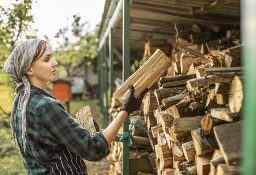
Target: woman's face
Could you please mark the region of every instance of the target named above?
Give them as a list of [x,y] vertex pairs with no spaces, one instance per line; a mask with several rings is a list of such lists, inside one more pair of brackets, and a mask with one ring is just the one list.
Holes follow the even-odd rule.
[[47,83],[56,79],[57,70],[57,66],[58,64],[53,57],[54,54],[50,45],[48,44],[46,44],[46,49],[42,56],[39,58],[34,62],[32,64],[29,71],[28,70],[29,80],[33,81],[29,83],[33,84],[31,85],[40,86],[46,86]]

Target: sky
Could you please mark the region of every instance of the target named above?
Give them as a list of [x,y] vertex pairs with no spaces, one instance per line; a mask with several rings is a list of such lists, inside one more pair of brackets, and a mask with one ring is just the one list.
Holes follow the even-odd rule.
[[[72,16],[76,14],[82,17],[82,22],[88,21],[90,24],[90,29],[94,30],[94,28],[101,20],[104,8],[105,0],[34,0],[32,9],[30,14],[34,15],[34,24],[32,24],[33,29],[38,29],[37,33],[38,37],[42,37],[45,35],[49,37],[51,41],[51,44],[55,49],[56,45],[56,41],[54,40],[54,36],[58,31],[58,30],[67,26],[71,26],[73,17]],[[14,0],[0,0],[0,5],[6,5],[10,4]]]

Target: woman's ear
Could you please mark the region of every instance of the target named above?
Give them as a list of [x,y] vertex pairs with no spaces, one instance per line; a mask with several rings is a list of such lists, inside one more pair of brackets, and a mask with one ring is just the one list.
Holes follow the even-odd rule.
[[33,74],[33,68],[32,70],[31,66],[27,72],[27,76],[28,75],[32,76]]

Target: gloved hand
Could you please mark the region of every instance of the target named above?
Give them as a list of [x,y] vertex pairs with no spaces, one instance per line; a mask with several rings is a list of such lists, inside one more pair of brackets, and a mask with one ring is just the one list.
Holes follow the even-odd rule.
[[135,98],[134,95],[134,90],[135,92],[133,85],[131,85],[130,88],[130,95],[128,97],[125,101],[120,111],[124,110],[127,111],[128,115],[133,112],[139,109],[141,105],[144,95],[150,90],[146,89],[140,94],[139,98]]

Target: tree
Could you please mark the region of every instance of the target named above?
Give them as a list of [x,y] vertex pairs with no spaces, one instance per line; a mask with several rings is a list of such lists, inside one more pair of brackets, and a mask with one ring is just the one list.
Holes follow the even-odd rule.
[[[25,38],[26,39],[34,37],[34,35],[35,31],[33,31],[30,25],[33,21],[33,16],[29,14],[29,12],[32,8],[32,1],[34,0],[25,0],[17,4],[17,1],[10,6],[12,7],[3,8],[5,7],[0,6],[0,69],[2,69],[4,61],[5,61],[18,42]],[[2,70],[0,73],[0,83],[4,83],[2,82],[6,80],[6,75],[2,73]]]
[[[73,72],[76,68],[91,62],[95,57],[97,53],[97,38],[99,27],[97,27],[95,31],[91,32],[89,32],[89,23],[87,22],[81,22],[81,17],[78,15],[74,15],[73,18],[72,26],[71,30],[67,27],[65,27],[59,30],[59,32],[54,36],[61,41],[58,42],[58,48],[55,55],[56,59],[61,67],[62,65],[66,71],[67,75],[67,76],[71,76]],[[72,36],[71,38],[70,36],[70,32]]]

